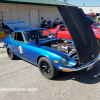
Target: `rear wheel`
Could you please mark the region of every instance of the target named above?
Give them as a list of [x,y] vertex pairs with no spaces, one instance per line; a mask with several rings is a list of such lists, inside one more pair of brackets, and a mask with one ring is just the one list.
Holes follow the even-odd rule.
[[16,59],[17,58],[14,54],[9,46],[7,46],[7,51],[8,57],[12,60]]
[[56,77],[58,74],[58,72],[49,59],[45,57],[44,57],[40,58],[40,59],[38,63],[39,69],[41,73],[44,77],[48,79],[52,79]]

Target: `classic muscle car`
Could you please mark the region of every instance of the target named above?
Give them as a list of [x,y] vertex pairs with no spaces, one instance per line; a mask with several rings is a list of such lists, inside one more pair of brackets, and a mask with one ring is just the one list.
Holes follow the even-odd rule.
[[[85,19],[82,20],[84,17],[82,10],[80,14],[80,10],[78,8],[68,7],[61,8],[57,7],[63,17],[63,12],[65,15],[65,11],[67,11],[67,14],[72,15],[77,12],[76,18],[77,16],[81,20],[77,21],[75,17],[74,21],[75,21],[72,26],[74,25],[75,26],[75,30],[74,28],[73,31],[70,31],[73,42],[72,40],[64,39],[58,39],[51,33],[46,29],[43,28],[31,29],[14,30],[4,41],[4,45],[7,49],[7,53],[9,58],[12,59],[16,59],[16,57],[19,57],[38,66],[41,73],[45,78],[51,79],[57,76],[60,71],[64,72],[68,72],[77,71],[84,69],[90,70],[99,58],[99,51],[97,42],[94,34],[90,26],[86,21]],[[84,22],[87,23],[88,30],[83,31],[84,24],[83,24]],[[73,19],[73,18],[66,16],[72,23]],[[70,23],[69,25],[67,22],[69,29],[71,29]],[[78,27],[76,29],[76,22]],[[66,23],[66,18],[64,18],[64,19]],[[80,21],[83,21],[83,23],[80,23]],[[81,30],[78,29],[82,28],[81,29]],[[72,11],[73,9],[73,13]],[[77,38],[76,36],[77,34]]]

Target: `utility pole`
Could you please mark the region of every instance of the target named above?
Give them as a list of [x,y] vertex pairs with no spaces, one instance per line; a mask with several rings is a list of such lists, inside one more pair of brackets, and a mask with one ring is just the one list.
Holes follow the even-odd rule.
[[66,2],[68,6],[68,0],[64,0],[65,2],[65,4]]
[[67,6],[68,4],[68,0],[67,1]]

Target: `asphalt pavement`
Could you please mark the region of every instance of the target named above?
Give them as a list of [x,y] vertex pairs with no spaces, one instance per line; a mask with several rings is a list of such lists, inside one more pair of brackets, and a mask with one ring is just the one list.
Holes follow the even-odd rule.
[[[53,80],[49,80],[43,77],[39,71],[38,67],[35,66],[25,61],[20,59],[14,60],[10,60],[7,55],[5,51],[4,53],[0,53],[0,100],[100,100],[100,60],[95,64],[93,68],[89,71],[84,70],[76,72],[66,73],[61,73]],[[29,90],[30,88],[31,90],[31,91]]]

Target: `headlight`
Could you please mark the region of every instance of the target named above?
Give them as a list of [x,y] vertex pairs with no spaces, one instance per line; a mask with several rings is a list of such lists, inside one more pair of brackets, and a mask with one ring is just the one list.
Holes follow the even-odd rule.
[[69,61],[66,56],[63,56],[61,59],[62,64],[66,66],[69,64]]
[[69,57],[65,56],[64,55],[61,59],[61,61],[63,65],[68,67],[72,67],[76,65],[76,61],[75,61]]

